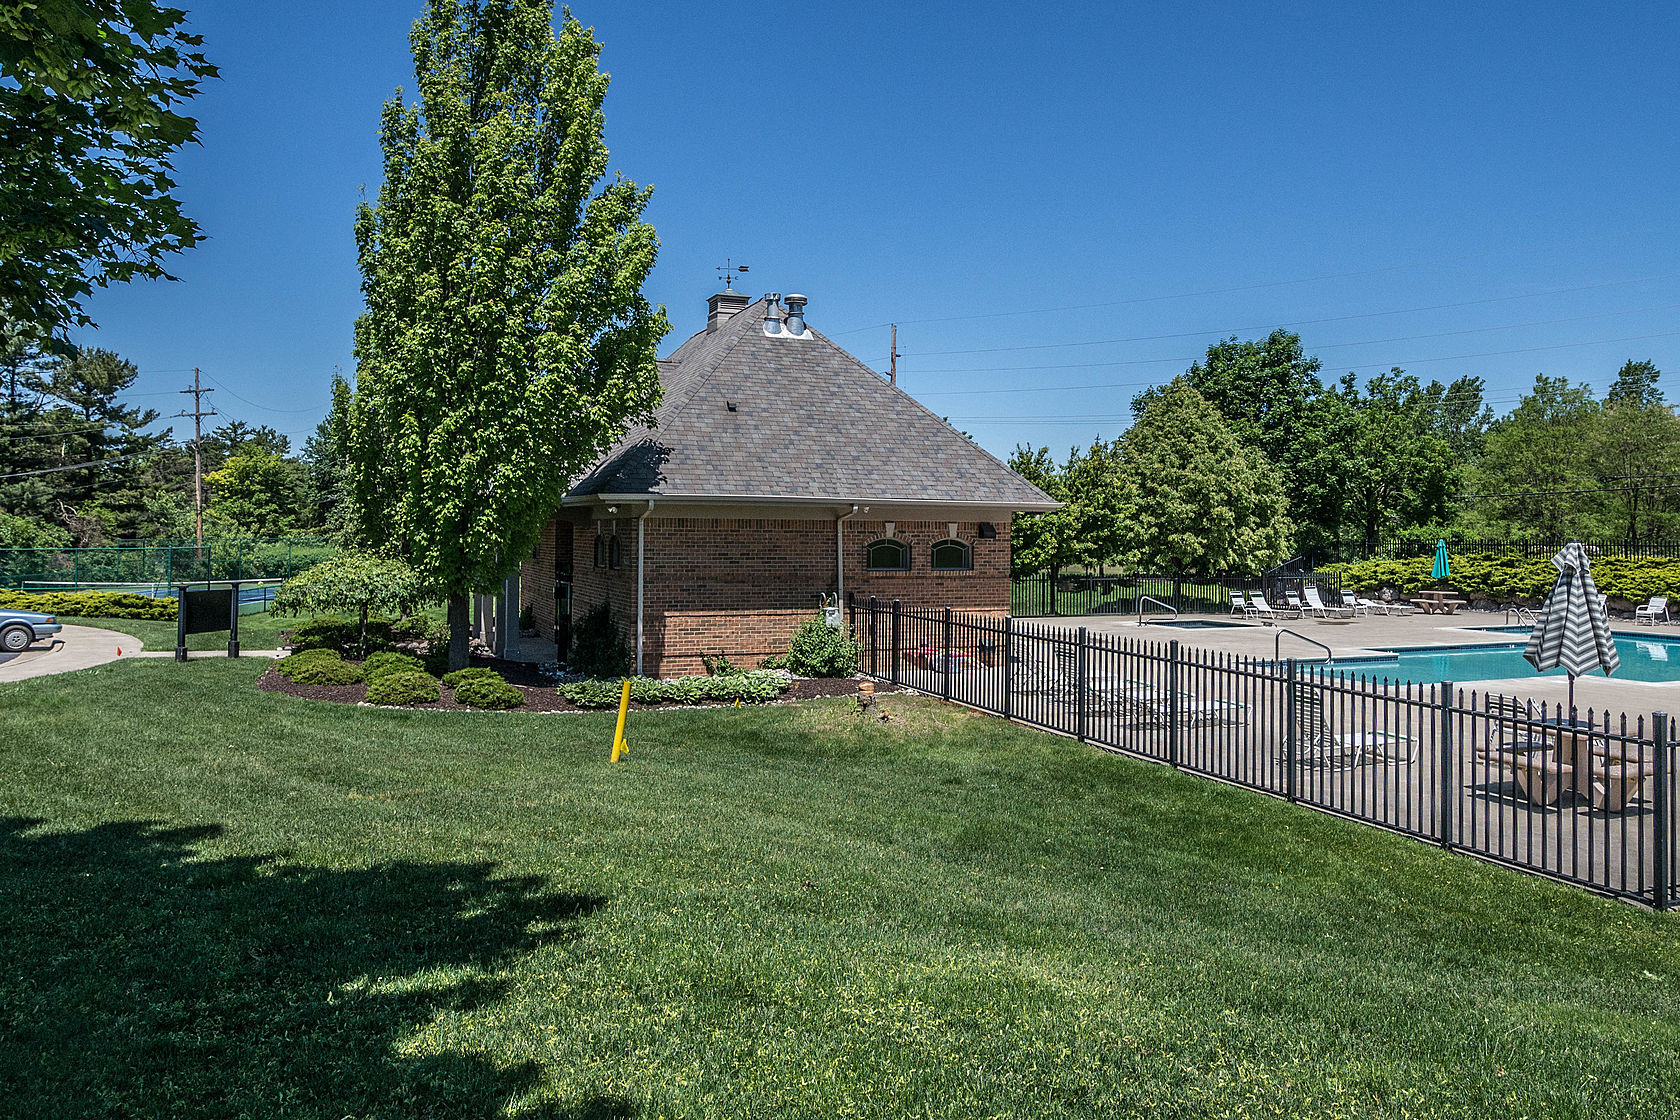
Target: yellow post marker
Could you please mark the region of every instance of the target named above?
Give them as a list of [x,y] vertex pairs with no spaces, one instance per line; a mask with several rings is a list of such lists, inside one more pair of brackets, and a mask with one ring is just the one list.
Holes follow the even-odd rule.
[[628,745],[624,738],[624,731],[631,688],[631,682],[627,677],[623,681],[619,708],[610,761],[615,763],[627,754]]

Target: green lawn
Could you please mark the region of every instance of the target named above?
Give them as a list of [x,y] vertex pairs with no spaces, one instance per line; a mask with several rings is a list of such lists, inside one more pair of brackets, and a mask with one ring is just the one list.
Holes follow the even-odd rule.
[[0,687],[0,1109],[7,1117],[1092,1117],[1672,1117],[1680,1107],[1680,923],[1251,794],[919,699],[885,698],[891,723],[853,716],[849,700],[759,709],[632,713],[628,764],[606,764],[613,717],[366,711],[254,692],[260,661],[128,662]]

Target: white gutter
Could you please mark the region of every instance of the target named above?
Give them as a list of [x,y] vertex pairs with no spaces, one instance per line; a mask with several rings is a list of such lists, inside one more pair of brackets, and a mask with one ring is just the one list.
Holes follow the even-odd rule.
[[638,518],[637,543],[636,625],[636,647],[635,668],[637,677],[644,675],[644,599],[645,577],[645,520],[652,510],[654,503],[650,497],[645,508]]
[[860,507],[855,503],[850,506],[850,512],[838,515],[836,519],[837,579],[837,585],[836,606],[842,605],[844,591],[844,568],[843,523],[858,513]]

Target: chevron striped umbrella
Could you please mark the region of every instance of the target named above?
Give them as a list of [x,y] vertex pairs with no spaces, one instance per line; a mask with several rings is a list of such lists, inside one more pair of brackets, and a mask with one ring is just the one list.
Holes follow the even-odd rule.
[[1575,677],[1598,668],[1611,675],[1619,668],[1619,659],[1607,618],[1590,573],[1590,563],[1583,547],[1577,542],[1570,542],[1552,559],[1561,574],[1541,608],[1541,614],[1524,650],[1524,657],[1541,673],[1560,666],[1569,673],[1569,704],[1572,711]]

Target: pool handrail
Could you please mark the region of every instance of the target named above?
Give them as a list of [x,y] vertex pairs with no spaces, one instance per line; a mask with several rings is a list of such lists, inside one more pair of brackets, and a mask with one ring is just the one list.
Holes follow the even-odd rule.
[[1274,663],[1281,662],[1281,640],[1284,635],[1290,635],[1324,650],[1325,654],[1324,663],[1332,666],[1334,662],[1334,652],[1328,645],[1291,629],[1283,627],[1278,627],[1275,632],[1274,645]]
[[1145,615],[1144,608],[1144,603],[1153,603],[1171,612],[1173,620],[1176,621],[1179,613],[1177,608],[1161,600],[1146,595],[1140,597],[1138,601],[1138,620],[1137,625],[1141,626],[1145,625],[1144,619]]

